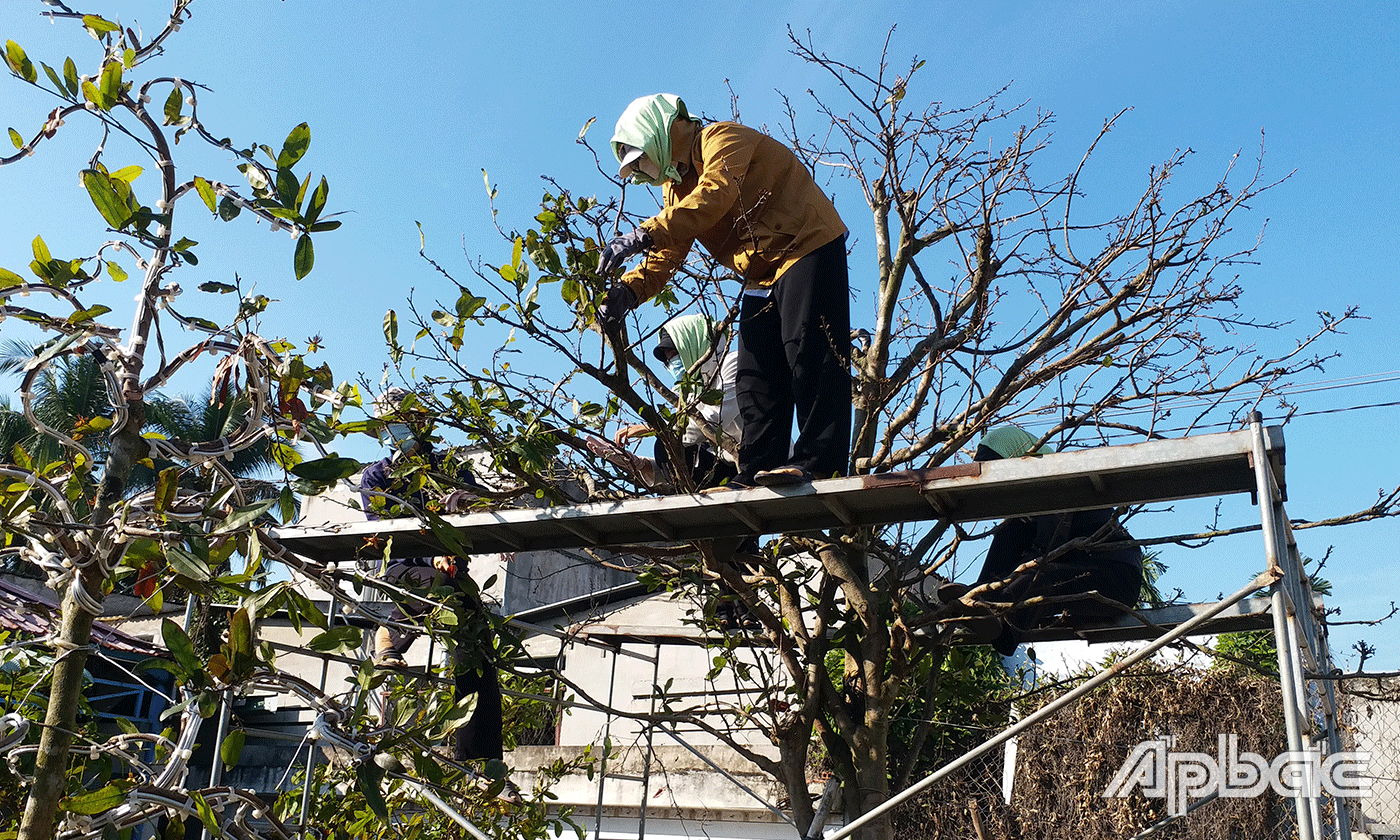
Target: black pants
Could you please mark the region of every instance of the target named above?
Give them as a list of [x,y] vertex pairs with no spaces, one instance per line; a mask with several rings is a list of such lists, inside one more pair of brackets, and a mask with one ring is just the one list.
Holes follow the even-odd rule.
[[[739,479],[750,482],[757,472],[792,464],[804,467],[817,479],[846,474],[849,459],[852,403],[849,364],[850,331],[849,288],[844,235],[801,259],[774,284],[769,297],[742,295],[738,353],[737,398],[743,431],[739,455]],[[796,443],[790,442],[794,412],[798,429]]]
[[[472,715],[454,734],[454,760],[502,758],[503,753],[502,726],[502,699],[497,671],[490,661],[490,653],[474,650],[478,646],[465,635],[467,606],[465,592],[453,596],[461,600],[454,651],[454,699],[458,701],[473,693],[478,697]],[[385,580],[405,588],[425,590],[448,582],[448,576],[430,566],[396,562],[386,569]],[[420,618],[433,608],[417,599],[400,604],[397,600],[388,618],[393,622],[406,623]],[[420,633],[389,625],[388,629],[392,650],[402,657]]]

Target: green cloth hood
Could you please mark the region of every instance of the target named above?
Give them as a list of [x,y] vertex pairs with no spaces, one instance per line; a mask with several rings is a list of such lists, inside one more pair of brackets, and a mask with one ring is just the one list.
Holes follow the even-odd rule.
[[[986,446],[1005,458],[1016,458],[1031,454],[1031,449],[1039,439],[1016,425],[1006,425],[989,430],[980,441],[980,446]],[[1049,454],[1049,447],[1042,447],[1034,454]]]
[[675,346],[679,356],[687,371],[691,371],[712,346],[712,321],[707,315],[695,314],[676,317],[666,322],[662,327],[670,337]]
[[633,183],[659,185],[668,180],[679,182],[681,177],[672,160],[670,129],[675,119],[692,119],[680,97],[670,94],[655,94],[636,99],[628,105],[617,122],[611,144],[615,156],[620,164],[622,160],[621,143],[642,149],[647,156],[661,168],[661,178],[654,181],[639,170],[632,172]]

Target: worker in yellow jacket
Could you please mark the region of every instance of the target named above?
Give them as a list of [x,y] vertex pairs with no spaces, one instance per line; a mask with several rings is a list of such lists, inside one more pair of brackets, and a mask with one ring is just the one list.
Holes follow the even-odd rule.
[[[628,312],[663,289],[698,239],[715,260],[734,271],[744,283],[739,324],[737,399],[743,429],[737,474],[730,487],[789,485],[848,473],[851,415],[849,286],[845,247],[846,228],[830,200],[819,188],[806,167],[785,144],[732,121],[704,124],[689,115],[682,100],[670,94],[657,94],[632,101],[618,121],[611,145],[620,163],[619,177],[663,188],[664,209],[632,231],[615,237],[601,252],[598,272],[606,277],[640,252],[645,258],[610,288],[598,315],[604,329],[615,330]],[[790,432],[795,412],[799,434],[793,443]]]

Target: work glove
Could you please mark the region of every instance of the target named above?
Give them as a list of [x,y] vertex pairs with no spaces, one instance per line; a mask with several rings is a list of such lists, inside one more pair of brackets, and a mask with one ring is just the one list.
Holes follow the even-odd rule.
[[598,308],[598,320],[603,329],[609,332],[615,332],[620,328],[627,313],[636,307],[638,302],[636,295],[630,287],[623,283],[619,283],[612,286],[608,291],[604,302]]
[[598,275],[608,276],[634,255],[649,249],[654,242],[647,231],[639,227],[628,233],[614,237],[601,252],[598,267]]

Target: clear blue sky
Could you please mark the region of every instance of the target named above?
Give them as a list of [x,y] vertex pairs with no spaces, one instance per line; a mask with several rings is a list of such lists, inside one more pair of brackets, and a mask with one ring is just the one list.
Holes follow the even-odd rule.
[[[893,65],[928,59],[910,96],[966,105],[1009,83],[1008,99],[1056,114],[1055,145],[1045,160],[1048,172],[1072,165],[1107,116],[1131,107],[1097,157],[1091,187],[1107,201],[1142,190],[1148,167],[1186,146],[1197,152],[1177,184],[1184,189],[1214,181],[1237,150],[1251,160],[1263,140],[1266,177],[1292,176],[1235,221],[1241,245],[1265,229],[1257,266],[1242,269],[1247,314],[1311,326],[1314,311],[1358,305],[1368,318],[1328,346],[1344,354],[1309,382],[1395,371],[1397,167],[1396,114],[1400,112],[1400,14],[1392,3],[931,2],[647,3],[421,3],[203,0],[156,67],[213,88],[201,96],[201,116],[216,134],[278,146],[293,124],[309,121],[314,139],[306,163],[331,180],[331,209],[350,211],[340,232],[317,237],[317,269],[299,285],[290,278],[292,241],[242,219],[229,226],[194,219],[180,232],[201,241],[199,266],[180,273],[184,309],[219,316],[228,299],[197,301],[199,282],[230,280],[234,271],[279,302],[263,322],[262,334],[299,340],[319,333],[338,378],[376,377],[385,360],[380,326],[386,308],[401,309],[410,287],[430,297],[445,289],[417,253],[419,220],[435,256],[460,271],[465,256],[506,261],[487,208],[481,170],[500,188],[502,226],[525,226],[549,173],[579,194],[609,189],[575,138],[588,118],[599,118],[590,136],[601,147],[619,110],[636,95],[669,90],[709,117],[728,117],[732,87],[745,122],[758,127],[782,123],[780,90],[805,110],[805,91],[827,81],[788,53],[785,26],[808,32],[822,51],[870,69],[891,26]],[[1380,489],[1400,483],[1400,456],[1392,442],[1400,411],[1394,406],[1299,417],[1287,426],[1290,515],[1311,520],[1366,506]],[[24,272],[36,233],[59,255],[90,254],[101,227],[76,175],[97,141],[91,126],[76,118],[32,159],[0,170],[0,266]],[[1300,534],[1307,555],[1337,547],[1327,571],[1346,621],[1376,618],[1396,595],[1398,522]],[[1168,584],[1198,601],[1236,588],[1263,565],[1251,536],[1198,552],[1170,551]],[[93,62],[97,45],[71,23],[41,21],[38,1],[0,0],[0,37],[20,42],[35,60]],[[7,81],[0,87],[0,122],[30,137],[52,104]],[[1396,401],[1394,382],[1299,395],[1303,413]],[[1339,661],[1358,636],[1382,647],[1370,669],[1400,667],[1400,624],[1379,628],[1339,627],[1332,642]],[[74,7],[155,29],[169,9],[163,2],[120,2]],[[868,226],[856,195],[845,195],[839,207],[856,234],[853,277],[870,261]],[[192,149],[197,171],[232,182],[238,178],[221,156]],[[1182,528],[1205,524],[1210,506],[1180,505]],[[110,298],[125,324],[134,287],[130,281]],[[1258,519],[1246,502],[1226,506],[1233,523]],[[108,166],[141,161],[113,141]],[[205,383],[187,380],[173,390],[193,394]],[[367,444],[342,453],[367,459],[374,449]],[[2,337],[19,336],[10,320]]]

